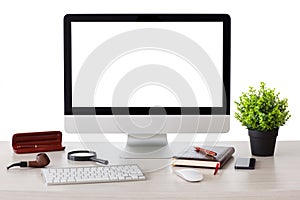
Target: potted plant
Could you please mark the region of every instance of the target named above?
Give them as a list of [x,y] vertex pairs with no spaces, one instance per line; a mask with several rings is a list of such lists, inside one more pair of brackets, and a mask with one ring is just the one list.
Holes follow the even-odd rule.
[[238,101],[233,102],[237,105],[237,111],[235,114],[235,118],[244,126],[248,129],[248,133],[250,138],[250,142],[252,155],[259,156],[273,156],[277,137],[278,133],[279,127],[284,125],[291,116],[288,110],[288,101],[286,98],[280,99],[279,96],[280,93],[276,93],[275,89],[267,88],[265,83],[261,81],[259,89],[256,89],[250,86],[248,92],[243,92]]

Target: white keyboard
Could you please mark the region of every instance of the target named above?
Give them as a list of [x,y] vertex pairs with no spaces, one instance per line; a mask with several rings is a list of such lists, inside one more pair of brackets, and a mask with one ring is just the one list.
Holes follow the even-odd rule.
[[79,167],[57,168],[50,168],[42,169],[42,174],[47,185],[71,184],[94,183],[115,182],[130,181],[134,181],[145,180],[146,178],[145,176],[138,166],[139,165],[114,165],[110,166],[101,166]]

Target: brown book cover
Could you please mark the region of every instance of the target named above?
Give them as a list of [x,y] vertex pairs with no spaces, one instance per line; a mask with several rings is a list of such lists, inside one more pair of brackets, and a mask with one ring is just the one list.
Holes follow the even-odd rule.
[[206,155],[203,153],[195,151],[195,149],[193,145],[186,150],[185,151],[174,156],[173,157],[174,162],[171,164],[174,166],[187,166],[196,167],[211,168],[215,168],[218,162],[221,169],[227,162],[231,158],[235,151],[234,147],[215,146],[209,147],[206,146],[201,148],[213,151],[217,153],[217,155],[213,157],[211,156]]

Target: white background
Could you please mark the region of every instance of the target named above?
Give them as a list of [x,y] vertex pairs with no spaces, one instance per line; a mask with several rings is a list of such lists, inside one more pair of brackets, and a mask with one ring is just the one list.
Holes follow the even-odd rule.
[[[292,117],[286,125],[280,129],[278,140],[300,140],[299,126],[300,116],[299,72],[300,61],[299,57],[300,47],[300,19],[299,4],[297,0],[276,1],[276,0],[227,1],[221,0],[187,0],[183,1],[171,0],[159,0],[143,1],[139,0],[81,1],[32,1],[13,0],[0,2],[0,90],[1,94],[0,101],[0,140],[10,140],[13,133],[19,132],[53,130],[64,130],[63,118],[63,16],[67,13],[214,13],[227,13],[231,15],[232,21],[232,69],[231,102],[232,106],[231,113],[235,111],[232,100],[237,100],[242,91],[246,91],[249,85],[257,86],[260,81],[265,81],[268,86],[277,88],[283,97],[288,97]],[[247,131],[231,116],[231,128],[230,132],[222,136],[220,140],[248,140]],[[72,140],[77,138],[64,133],[64,140]]]

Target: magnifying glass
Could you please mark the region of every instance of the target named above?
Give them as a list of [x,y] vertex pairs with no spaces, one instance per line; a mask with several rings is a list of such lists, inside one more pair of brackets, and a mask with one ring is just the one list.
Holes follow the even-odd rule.
[[77,151],[72,151],[67,154],[68,160],[77,161],[92,161],[96,162],[106,165],[110,162],[108,160],[104,160],[99,158],[97,158],[97,156],[96,152],[92,151],[84,150],[75,150]]

